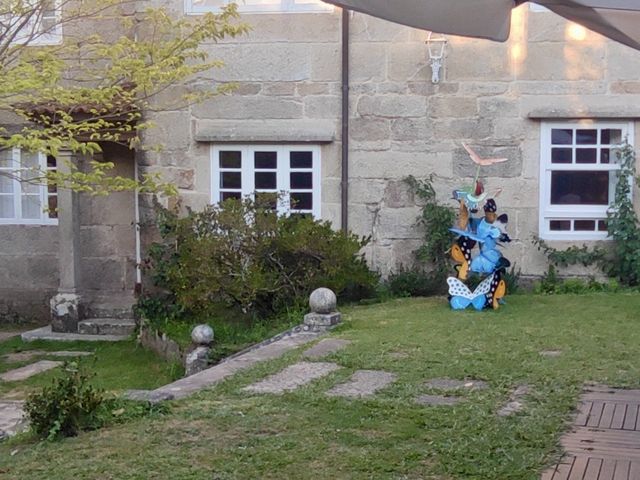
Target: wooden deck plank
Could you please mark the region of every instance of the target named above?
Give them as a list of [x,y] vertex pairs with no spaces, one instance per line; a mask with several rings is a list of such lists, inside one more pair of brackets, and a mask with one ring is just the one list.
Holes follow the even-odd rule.
[[566,454],[556,466],[545,471],[542,480],[640,480],[640,390],[621,390],[598,385],[587,387],[580,400],[572,429],[561,438],[560,442]]
[[617,461],[613,480],[630,480],[629,477],[630,461]]
[[557,464],[554,475],[551,480],[568,480],[570,474],[576,457],[571,456],[569,457],[563,457],[560,463]]
[[610,428],[610,427],[616,407],[616,404],[611,402],[605,402],[601,417],[599,422],[597,426],[600,428]]
[[574,424],[578,426],[585,426],[589,417],[593,404],[593,402],[581,402],[578,409],[578,412],[575,419]]
[[616,461],[611,459],[604,459],[602,465],[599,475],[597,480],[613,480],[616,465]]
[[617,403],[615,405],[615,409],[611,424],[609,428],[618,430],[622,429],[628,406],[627,404]]
[[585,472],[590,457],[583,456],[576,457],[572,467],[569,475],[568,480],[583,480]]
[[603,412],[604,406],[604,402],[600,401],[595,401],[592,408],[587,422],[587,426],[592,427],[596,427],[599,425],[601,417]]
[[602,466],[603,460],[599,458],[588,457],[587,467],[584,472],[583,478],[580,480],[598,480],[599,474]]
[[636,425],[638,413],[639,405],[628,405],[627,411],[624,422],[623,427],[624,430],[636,430]]

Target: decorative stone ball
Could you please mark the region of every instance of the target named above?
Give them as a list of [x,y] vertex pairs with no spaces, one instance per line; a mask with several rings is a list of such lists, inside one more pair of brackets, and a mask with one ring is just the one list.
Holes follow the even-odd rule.
[[191,334],[192,341],[196,344],[201,345],[208,345],[212,343],[214,338],[214,331],[210,326],[205,324],[201,324],[194,327]]
[[315,313],[326,314],[336,311],[337,298],[334,292],[327,288],[321,287],[312,292],[309,299],[309,304],[311,311]]

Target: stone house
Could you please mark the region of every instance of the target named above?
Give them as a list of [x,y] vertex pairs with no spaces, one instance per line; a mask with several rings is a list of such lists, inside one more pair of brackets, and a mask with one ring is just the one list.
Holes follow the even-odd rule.
[[[308,212],[372,239],[365,252],[372,266],[385,275],[411,263],[422,234],[416,226],[419,206],[403,179],[408,175],[425,178],[431,174],[440,199],[446,202],[454,188],[470,183],[476,170],[462,147],[463,141],[486,157],[508,157],[509,161],[480,170],[487,190],[503,189],[497,200],[499,211],[509,214],[511,242],[503,252],[526,275],[541,275],[547,268],[546,258],[532,246],[531,238],[536,234],[558,246],[606,240],[606,206],[612,201],[615,164],[611,146],[627,138],[635,144],[640,107],[640,52],[619,45],[534,5],[524,4],[514,11],[511,38],[504,44],[447,35],[444,45],[444,60],[438,83],[433,83],[429,60],[428,33],[359,14],[347,14],[318,0],[246,0],[239,2],[244,20],[253,26],[250,35],[205,46],[213,58],[223,59],[227,67],[204,73],[178,89],[211,88],[226,82],[238,83],[237,91],[188,108],[155,114],[156,128],[147,134],[147,142],[164,144],[163,151],[132,154],[109,146],[103,156],[117,161],[120,174],[134,175],[135,170],[158,172],[178,186],[183,203],[193,208],[256,191],[290,191],[290,202],[279,209]],[[143,226],[150,213],[149,199],[122,192],[107,198],[75,198],[59,191],[60,218],[28,218],[0,209],[0,253],[3,259],[0,275],[0,314],[47,315],[49,299],[59,290],[79,293],[88,316],[126,315],[135,297],[137,250],[143,255],[151,230]],[[194,15],[217,10],[226,0],[157,0],[138,4],[161,4],[177,15]],[[0,195],[15,206],[26,194],[16,188]],[[141,242],[137,242],[135,224],[142,220]],[[45,203],[45,190],[38,193]]]

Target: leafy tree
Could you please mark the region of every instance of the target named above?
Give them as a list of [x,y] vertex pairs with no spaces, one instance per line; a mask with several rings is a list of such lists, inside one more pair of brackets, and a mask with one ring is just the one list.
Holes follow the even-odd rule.
[[[162,8],[140,8],[143,3],[132,0],[0,0],[0,124],[0,148],[19,148],[55,156],[63,149],[84,155],[100,152],[100,142],[121,142],[132,148],[156,148],[158,145],[145,145],[143,132],[153,126],[149,113],[179,108],[229,90],[232,85],[223,85],[215,89],[200,90],[193,88],[183,95],[165,94],[174,86],[184,83],[196,73],[223,66],[220,61],[209,59],[201,44],[243,34],[249,27],[238,21],[236,6],[232,4],[216,15],[210,14],[194,17],[177,17]],[[72,166],[70,172],[47,172],[48,182],[79,191],[104,193],[109,191],[136,188],[149,192],[157,187],[156,177],[148,176],[139,183],[128,179],[106,175],[112,164],[92,162],[88,171]]]

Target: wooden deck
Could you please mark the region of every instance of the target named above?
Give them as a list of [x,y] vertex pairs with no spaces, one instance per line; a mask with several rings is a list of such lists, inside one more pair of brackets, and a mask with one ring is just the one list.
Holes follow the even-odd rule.
[[640,480],[640,390],[618,390],[605,387],[589,387],[582,396],[579,410],[572,429],[562,437],[561,442],[565,455],[557,465],[542,474],[542,480]]

